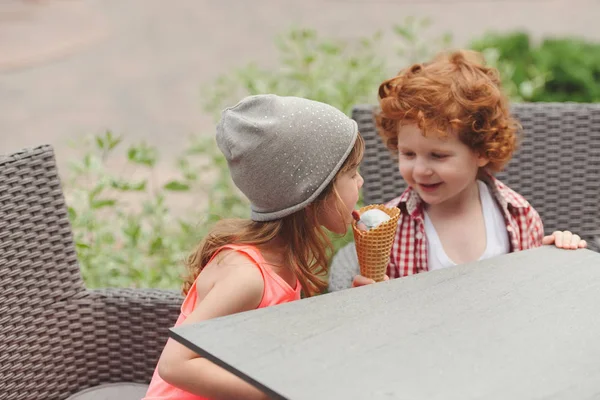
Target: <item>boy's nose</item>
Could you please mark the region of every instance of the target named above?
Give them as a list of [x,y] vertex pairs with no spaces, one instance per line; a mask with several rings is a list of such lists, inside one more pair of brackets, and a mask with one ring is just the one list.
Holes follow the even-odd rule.
[[423,176],[429,176],[431,175],[433,171],[432,170],[426,162],[420,161],[416,161],[413,170],[413,175],[418,176],[416,177]]

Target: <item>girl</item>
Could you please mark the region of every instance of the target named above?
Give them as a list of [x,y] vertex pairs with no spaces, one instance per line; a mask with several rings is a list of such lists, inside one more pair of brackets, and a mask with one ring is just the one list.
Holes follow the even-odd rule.
[[[224,110],[217,131],[217,142],[226,159],[234,182],[251,202],[251,220],[223,220],[208,234],[188,260],[189,276],[183,287],[185,297],[176,326],[301,299],[301,290],[308,296],[321,291],[326,285],[322,278],[327,266],[327,252],[331,247],[322,226],[335,233],[345,233],[352,219],[351,213],[356,204],[363,181],[356,170],[362,158],[364,145],[355,122],[336,109],[326,104],[299,98],[259,95],[246,98],[234,107]],[[163,350],[145,399],[267,399],[266,395],[237,377],[194,353],[182,345],[170,339]]]
[[[502,92],[497,71],[484,65],[478,53],[464,51],[442,54],[429,63],[414,65],[381,84],[379,89],[380,111],[376,117],[377,127],[387,147],[397,154],[400,173],[410,187],[400,196],[387,204],[402,210],[388,268],[389,278],[396,278],[496,256],[507,253],[552,244],[560,248],[573,249],[586,247],[586,242],[568,231],[554,233],[544,237],[542,221],[533,207],[521,196],[494,178],[493,174],[501,170],[511,158],[517,144],[518,122],[510,115],[508,101]],[[353,287],[373,282],[361,276],[355,276]]]

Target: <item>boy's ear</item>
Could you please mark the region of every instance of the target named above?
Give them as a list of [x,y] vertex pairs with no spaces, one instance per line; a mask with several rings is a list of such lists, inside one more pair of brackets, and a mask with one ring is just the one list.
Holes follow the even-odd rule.
[[481,154],[478,154],[477,159],[477,163],[480,168],[484,167],[490,163],[488,162],[490,162],[488,158]]

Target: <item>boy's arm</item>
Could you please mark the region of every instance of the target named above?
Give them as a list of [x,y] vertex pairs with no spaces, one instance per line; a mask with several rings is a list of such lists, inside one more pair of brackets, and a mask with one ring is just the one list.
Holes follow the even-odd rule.
[[[188,392],[213,399],[269,399],[266,395],[243,380],[206,359],[200,357],[192,351],[174,340],[169,339],[161,355],[158,365],[158,372],[162,379],[170,384]],[[241,255],[231,255],[219,265],[220,274],[213,286],[184,322],[183,325],[254,309],[260,304],[263,294],[264,284],[261,272],[254,266],[249,264],[247,258]]]

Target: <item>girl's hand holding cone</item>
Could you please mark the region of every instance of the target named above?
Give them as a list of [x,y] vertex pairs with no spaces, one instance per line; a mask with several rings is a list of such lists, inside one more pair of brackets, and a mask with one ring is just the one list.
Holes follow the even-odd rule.
[[[364,286],[371,284],[376,283],[373,279],[367,278],[361,275],[356,275],[353,280],[352,285],[353,288],[357,287]],[[389,280],[389,279],[388,275],[385,275],[383,280],[385,281]]]

